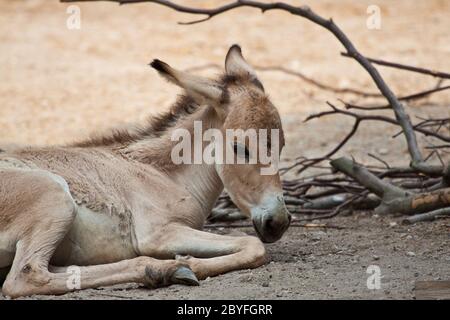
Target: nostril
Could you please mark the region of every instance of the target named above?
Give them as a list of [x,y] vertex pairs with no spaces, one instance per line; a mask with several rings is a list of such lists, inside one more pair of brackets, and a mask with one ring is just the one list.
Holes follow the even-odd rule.
[[271,217],[267,217],[264,222],[265,224],[265,228],[270,230],[274,228],[275,226],[274,227],[275,222],[273,218]]
[[291,214],[287,214],[287,220],[288,220],[287,224],[285,219],[280,219],[282,217],[279,217],[279,219],[273,219],[275,218],[270,216],[264,219],[264,227],[269,230],[274,230],[274,231],[287,226],[289,225],[292,219],[292,215]]

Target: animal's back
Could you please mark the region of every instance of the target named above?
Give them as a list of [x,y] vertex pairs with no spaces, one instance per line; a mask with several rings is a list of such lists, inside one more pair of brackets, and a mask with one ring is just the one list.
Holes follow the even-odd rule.
[[[50,147],[48,148],[24,149],[0,154],[0,169],[5,161],[15,161],[31,168],[46,170],[63,178],[69,186],[71,193],[77,204],[86,206],[96,211],[103,211],[106,209],[122,211],[125,210],[126,194],[131,188],[130,184],[137,182],[134,178],[139,175],[138,164],[131,165],[128,161],[109,151],[99,148],[78,148]],[[113,204],[116,208],[107,208],[108,204]],[[118,208],[119,204],[124,208]]]
[[[10,264],[14,255],[17,233],[14,226],[20,224],[20,213],[26,211],[22,207],[27,200],[38,199],[41,192],[46,192],[45,186],[39,189],[30,188],[30,176],[37,173],[47,174],[55,180],[60,180],[61,185],[65,184],[77,207],[77,214],[71,228],[55,254],[56,264],[85,264],[86,261],[104,263],[131,257],[133,253],[131,237],[132,227],[133,193],[142,188],[140,183],[145,183],[152,174],[157,176],[162,174],[154,169],[148,168],[101,148],[78,148],[50,147],[48,148],[30,148],[0,153],[0,228],[0,258],[0,268]],[[118,253],[118,257],[101,255],[105,246],[113,246],[113,250],[105,251]]]

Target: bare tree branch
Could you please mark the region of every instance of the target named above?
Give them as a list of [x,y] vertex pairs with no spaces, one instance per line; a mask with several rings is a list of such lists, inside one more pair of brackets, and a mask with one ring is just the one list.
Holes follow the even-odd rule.
[[[404,101],[408,101],[415,100],[426,97],[434,93],[450,89],[450,86],[445,86],[423,91],[413,94],[398,98],[399,100]],[[391,107],[390,105],[386,104],[382,105],[368,106],[361,106],[349,103],[344,102],[341,100],[345,105],[347,109],[356,109],[369,111],[380,110],[390,109]]]
[[[388,67],[390,67],[398,69],[406,70],[418,73],[429,75],[440,78],[445,79],[450,79],[450,73],[441,72],[423,68],[411,66],[403,64],[395,63],[382,60],[378,59],[369,58],[367,57],[368,60],[372,63]],[[348,53],[342,52],[341,51],[341,55],[345,57],[351,57]]]
[[410,193],[397,187],[385,182],[373,174],[368,170],[360,165],[356,163],[352,160],[344,157],[341,157],[330,162],[333,168],[351,177],[363,185],[372,192],[385,200],[389,200],[394,199],[400,197],[402,198],[409,195]]
[[[400,125],[397,120],[386,116],[379,115],[375,115],[359,114],[345,110],[340,109],[333,105],[329,102],[326,103],[333,109],[329,111],[320,112],[309,116],[305,121],[308,121],[312,119],[334,114],[341,114],[345,115],[350,116],[361,121],[365,121],[369,120],[376,121],[382,121],[390,123],[396,125]],[[436,132],[429,130],[418,124],[418,125],[413,126],[413,130],[421,133],[427,136],[432,136],[441,140],[445,142],[450,142],[450,136],[445,136]],[[444,120],[446,121],[450,121],[450,117]],[[426,121],[432,121],[431,119]]]
[[394,213],[411,214],[422,213],[450,206],[450,188],[447,188],[434,191],[411,195],[403,198],[396,198],[389,202],[383,203],[377,208],[377,211],[382,214]]
[[[336,153],[349,141],[351,137],[355,135],[360,124],[361,120],[355,117],[355,122],[350,132],[345,136],[343,140],[336,145],[333,149],[323,156],[321,157],[310,159],[304,159],[303,161],[297,162],[287,168],[283,168],[280,170],[283,174],[296,167],[303,166],[297,170],[297,174],[299,174],[312,166],[321,162],[328,159]],[[308,121],[310,119],[309,117],[304,121]]]
[[413,224],[417,222],[424,221],[430,221],[435,219],[440,216],[450,216],[450,208],[442,208],[426,213],[424,213],[416,215],[406,218],[401,222],[404,224]]

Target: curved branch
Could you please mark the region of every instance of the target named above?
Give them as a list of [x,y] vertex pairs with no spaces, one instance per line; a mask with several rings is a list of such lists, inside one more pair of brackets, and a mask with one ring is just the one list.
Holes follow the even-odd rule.
[[361,121],[356,118],[353,126],[350,132],[345,136],[343,140],[330,151],[325,155],[321,157],[310,159],[305,159],[305,161],[297,162],[290,166],[286,168],[282,168],[280,171],[284,174],[292,169],[301,165],[303,165],[303,167],[297,170],[297,175],[309,168],[329,158],[339,151],[350,139],[350,138],[354,136],[358,128]]
[[[424,68],[411,66],[403,64],[390,62],[379,59],[375,59],[366,57],[372,63],[388,67],[410,71],[418,73],[424,74],[443,79],[450,79],[450,74],[448,73],[437,71],[432,70]],[[345,57],[350,57],[350,55],[344,52],[341,52],[341,55]]]
[[284,67],[276,66],[270,66],[266,67],[258,66],[253,67],[257,70],[266,71],[277,71],[285,73],[290,75],[295,76],[300,78],[306,82],[311,84],[321,89],[331,91],[335,93],[340,93],[344,94],[348,93],[362,96],[367,97],[378,97],[382,96],[379,93],[367,92],[362,91],[350,88],[338,88],[330,86],[331,85],[324,84],[305,75],[297,71],[290,70]]
[[[445,86],[443,87],[439,87],[432,89],[427,90],[413,94],[402,97],[399,97],[398,100],[405,101],[415,100],[418,99],[423,98],[434,93],[450,89],[450,86]],[[346,109],[356,109],[369,111],[390,109],[392,107],[391,106],[387,104],[383,105],[367,106],[361,106],[349,103],[347,103],[341,100],[345,105]]]
[[[396,125],[400,125],[400,123],[395,119],[386,116],[378,115],[373,115],[359,114],[345,110],[339,109],[333,105],[329,102],[326,103],[333,109],[328,111],[321,112],[308,116],[305,121],[307,121],[324,116],[335,114],[341,114],[353,117],[362,121],[367,120],[378,121],[382,121],[390,123]],[[450,142],[450,136],[445,136],[436,132],[429,130],[418,124],[418,125],[413,126],[413,130],[421,133],[427,136],[432,136],[446,142]],[[439,121],[443,121],[440,118]],[[426,121],[432,121],[431,119]],[[449,119],[444,119],[447,121]]]

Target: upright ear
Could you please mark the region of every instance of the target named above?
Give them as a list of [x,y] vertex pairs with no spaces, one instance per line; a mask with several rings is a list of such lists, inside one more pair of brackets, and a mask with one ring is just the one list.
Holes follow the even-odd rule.
[[224,99],[225,94],[223,88],[217,83],[209,79],[189,74],[185,72],[172,68],[168,64],[157,59],[155,59],[150,64],[153,68],[157,70],[160,75],[170,82],[185,89],[189,96],[195,99],[198,103],[202,103],[206,102],[216,106]]
[[227,54],[225,60],[225,70],[228,75],[245,76],[249,76],[252,81],[259,87],[264,91],[264,89],[261,83],[258,79],[256,73],[252,67],[246,62],[242,54],[242,51],[240,46],[236,44],[232,45]]

